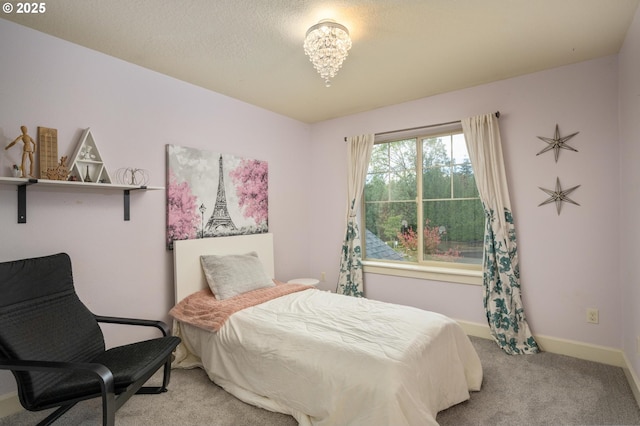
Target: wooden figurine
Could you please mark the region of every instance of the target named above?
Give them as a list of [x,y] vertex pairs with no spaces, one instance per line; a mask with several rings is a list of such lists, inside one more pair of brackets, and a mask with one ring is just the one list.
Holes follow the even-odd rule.
[[[21,126],[22,135],[18,136],[15,140],[5,147],[5,151],[14,146],[18,141],[22,140],[23,144],[22,164],[21,165],[22,174],[21,178],[35,177],[34,170],[34,156],[36,149],[36,144],[33,140],[27,133],[27,126]],[[28,159],[30,165],[29,169],[29,173],[27,176],[26,169],[26,165]]]
[[46,178],[52,180],[67,180],[69,172],[67,165],[66,166],[67,156],[60,157],[60,162],[56,168],[49,168],[46,172]]

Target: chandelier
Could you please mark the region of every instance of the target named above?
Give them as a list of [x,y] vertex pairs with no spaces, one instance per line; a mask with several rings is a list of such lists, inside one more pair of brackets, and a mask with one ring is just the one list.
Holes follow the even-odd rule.
[[325,82],[326,87],[330,87],[331,84],[330,79],[334,78],[347,56],[352,44],[347,28],[331,20],[322,20],[317,24],[309,28],[305,36],[304,47],[305,54],[309,57],[314,67]]

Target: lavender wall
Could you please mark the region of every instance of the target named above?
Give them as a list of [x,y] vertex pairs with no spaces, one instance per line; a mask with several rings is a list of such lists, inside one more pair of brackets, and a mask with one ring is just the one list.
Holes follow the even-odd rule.
[[[500,125],[519,246],[524,303],[533,333],[617,348],[622,344],[620,299],[618,214],[619,208],[618,80],[617,57],[613,56],[422,99],[314,125],[312,129],[312,156],[319,160],[314,162],[311,206],[312,224],[322,224],[311,228],[313,274],[326,270],[328,283],[335,287],[339,252],[343,235],[346,206],[346,149],[344,136],[398,129],[450,121],[477,114],[501,111]],[[458,319],[484,324],[481,287],[368,274],[364,277],[367,297],[411,305],[441,312]],[[537,187],[554,188],[557,176],[565,188],[582,185],[570,195],[581,207],[565,204],[559,217],[553,205],[537,206],[548,196]],[[552,137],[557,122],[562,136],[578,131],[571,143],[579,152],[562,151],[556,165],[552,152],[535,156],[545,145],[536,136]],[[589,306],[600,309],[600,323],[596,325],[586,323],[586,310]]]
[[624,44],[619,55],[620,80],[619,89],[620,115],[620,195],[621,199],[619,217],[621,232],[620,244],[621,298],[623,317],[621,328],[623,335],[623,347],[627,358],[638,376],[640,372],[640,356],[637,339],[640,339],[640,279],[638,273],[638,259],[640,259],[640,227],[637,222],[640,217],[640,205],[638,189],[640,185],[640,169],[638,165],[640,157],[640,9],[639,9],[629,30]]
[[[308,259],[310,138],[308,125],[176,80],[0,19],[0,144],[3,148],[20,133],[20,126],[24,124],[35,138],[38,126],[58,128],[59,155],[71,155],[84,128],[90,127],[112,179],[120,167],[136,167],[148,170],[151,185],[165,187],[165,144],[174,144],[266,160],[269,164],[270,192],[269,226],[275,237],[276,275],[283,280],[308,275]],[[103,314],[168,319],[167,313],[173,303],[172,253],[165,249],[165,191],[131,193],[131,222],[123,221],[123,195],[28,188],[28,224],[16,224],[16,187],[0,185],[0,261],[64,252],[71,254],[78,294],[95,313]],[[8,167],[20,159],[20,146],[0,151],[0,175],[9,176]],[[129,330],[114,328],[105,330],[109,345],[122,343],[137,336]],[[13,379],[8,373],[0,376],[0,395],[14,388]]]

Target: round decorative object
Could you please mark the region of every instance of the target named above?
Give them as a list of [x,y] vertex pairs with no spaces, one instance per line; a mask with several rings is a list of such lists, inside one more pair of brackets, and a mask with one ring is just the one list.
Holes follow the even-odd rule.
[[144,186],[148,183],[149,179],[148,173],[145,169],[131,168],[121,168],[116,171],[116,181],[121,184],[128,185]]

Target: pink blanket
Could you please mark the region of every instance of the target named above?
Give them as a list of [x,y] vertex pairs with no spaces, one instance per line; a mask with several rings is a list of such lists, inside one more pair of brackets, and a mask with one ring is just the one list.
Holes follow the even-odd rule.
[[217,300],[209,288],[201,290],[186,297],[171,309],[169,313],[175,319],[198,327],[206,330],[215,332],[219,330],[227,319],[234,313],[244,309],[284,295],[312,288],[313,286],[283,283],[276,281],[276,286],[258,289],[224,300]]

